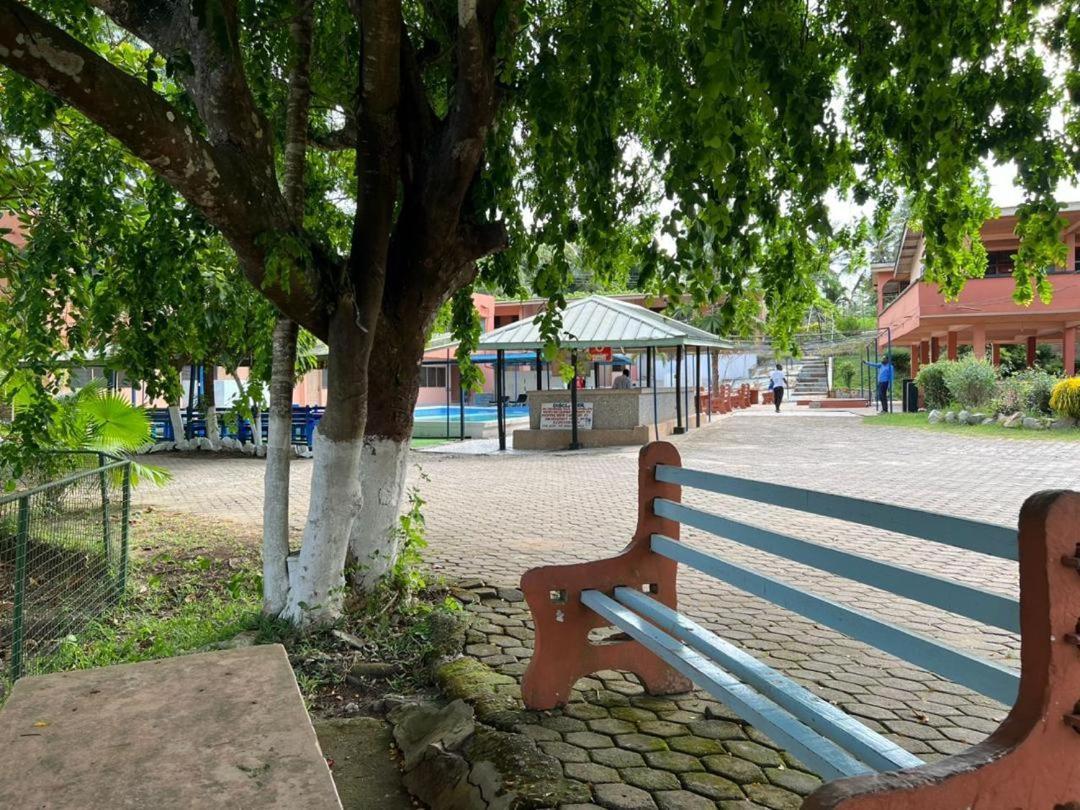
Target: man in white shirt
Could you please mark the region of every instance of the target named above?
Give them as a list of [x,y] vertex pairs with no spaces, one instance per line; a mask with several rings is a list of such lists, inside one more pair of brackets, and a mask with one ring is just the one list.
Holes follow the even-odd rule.
[[773,402],[777,413],[779,413],[786,386],[786,379],[781,364],[776,364],[775,370],[770,373],[770,389],[773,394]]
[[621,374],[615,378],[612,384],[612,389],[628,389],[632,388],[632,384],[630,376],[630,370],[628,367],[624,367]]

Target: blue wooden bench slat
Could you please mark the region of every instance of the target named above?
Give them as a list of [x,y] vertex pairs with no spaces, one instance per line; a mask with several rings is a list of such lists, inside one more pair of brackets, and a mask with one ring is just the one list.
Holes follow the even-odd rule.
[[650,544],[654,552],[726,582],[736,587],[847,635],[1008,705],[1014,702],[1019,686],[1019,674],[1016,670],[986,661],[948,647],[938,642],[907,630],[887,624],[869,615],[788,585],[756,572],[694,549],[655,533]]
[[873,773],[872,769],[835,744],[800,722],[789,713],[716,665],[599,591],[587,590],[581,593],[582,603],[642,644],[677,670],[698,683],[712,695],[721,700],[820,774],[828,778]]
[[866,500],[757,481],[667,465],[657,465],[656,480],[837,519],[920,538],[1013,561],[1018,560],[1017,531],[1013,528]]
[[1012,632],[1020,633],[1018,601],[911,569],[882,562],[871,558],[766,530],[735,520],[663,499],[657,499],[653,506],[657,514],[735,542],[948,611]]
[[810,728],[839,745],[872,768],[881,771],[913,767],[923,764],[921,760],[898,745],[873,731],[854,718],[732,644],[642,592],[620,586],[613,591],[616,600],[699,652],[780,706]]

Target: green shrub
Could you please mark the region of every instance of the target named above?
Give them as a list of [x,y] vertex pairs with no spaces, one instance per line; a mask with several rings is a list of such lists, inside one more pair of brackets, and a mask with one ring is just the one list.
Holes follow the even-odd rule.
[[947,365],[944,370],[944,380],[951,399],[966,408],[978,408],[989,404],[996,393],[998,381],[997,369],[989,362],[970,356]]
[[949,361],[943,360],[935,363],[923,366],[916,377],[916,385],[923,394],[925,405],[929,410],[947,408],[951,401],[949,390],[945,380],[946,367],[953,364]]
[[1053,388],[1059,382],[1059,378],[1040,369],[1025,369],[1001,380],[994,403],[995,413],[1008,413],[1023,412],[1034,416],[1051,414],[1050,401]]
[[1075,419],[1080,419],[1080,377],[1074,377],[1058,382],[1054,387],[1050,400],[1051,409],[1060,416]]

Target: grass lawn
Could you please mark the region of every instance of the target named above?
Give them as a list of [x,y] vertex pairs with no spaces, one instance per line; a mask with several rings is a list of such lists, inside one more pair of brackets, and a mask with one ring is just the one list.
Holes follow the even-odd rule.
[[[282,622],[261,616],[261,530],[241,524],[208,520],[202,517],[147,509],[132,514],[128,589],[124,601],[60,643],[58,650],[28,660],[28,675],[141,661],[233,646],[241,633],[245,643],[284,643],[309,709],[327,717],[358,706],[389,691],[405,695],[427,687],[428,671],[422,663],[430,649],[434,616],[448,609],[459,609],[439,583],[427,583],[418,571],[406,570],[409,589],[374,593],[368,605],[353,605],[336,626],[353,634],[360,646],[346,642],[325,630],[299,635]],[[350,669],[356,660],[384,662],[393,672],[375,679],[350,677]],[[0,706],[9,692],[6,669],[0,669]]]
[[410,447],[413,449],[420,449],[442,445],[448,443],[451,439],[439,438],[419,438],[413,437],[410,441]]
[[1019,440],[1054,441],[1080,441],[1080,429],[1060,430],[1041,430],[1007,429],[997,424],[985,425],[964,425],[942,422],[934,424],[928,423],[926,413],[890,413],[863,417],[863,423],[871,426],[911,428],[956,434],[987,437],[1002,437]]

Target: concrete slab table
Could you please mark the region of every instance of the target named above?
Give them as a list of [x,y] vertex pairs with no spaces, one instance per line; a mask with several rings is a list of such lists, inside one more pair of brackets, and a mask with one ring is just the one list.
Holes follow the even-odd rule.
[[276,644],[26,678],[17,682],[0,716],[0,808],[194,808],[198,807],[339,809],[341,805],[283,647]]

